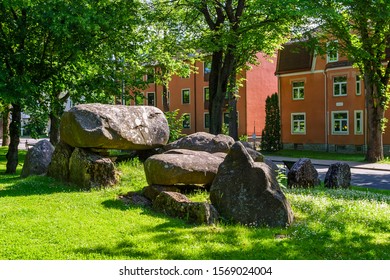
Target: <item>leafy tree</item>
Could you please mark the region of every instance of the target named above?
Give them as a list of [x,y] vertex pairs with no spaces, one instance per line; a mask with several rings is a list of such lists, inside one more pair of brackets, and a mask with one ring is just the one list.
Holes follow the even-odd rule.
[[[133,31],[137,6],[137,2],[122,0],[116,1],[102,0],[96,1],[88,0],[81,3],[73,0],[38,0],[34,1],[14,0],[5,0],[0,2],[0,90],[2,98],[8,103],[12,104],[12,120],[10,126],[10,143],[7,155],[7,168],[6,173],[15,173],[18,162],[18,153],[21,113],[24,108],[43,110],[50,108],[58,118],[60,112],[57,108],[62,102],[63,92],[69,91],[73,93],[78,91],[71,91],[81,84],[84,79],[90,79],[95,69],[105,65],[114,51],[121,53],[128,52],[132,46],[133,41],[129,40]],[[90,91],[85,90],[78,95],[88,97]],[[103,81],[106,75],[100,75]]]
[[3,125],[2,129],[3,133],[2,138],[2,146],[8,146],[10,141],[9,136],[9,130],[10,116],[10,112],[11,110],[10,105],[6,104],[2,104],[0,100],[0,112],[2,116]]
[[266,105],[265,109],[266,115],[265,127],[262,132],[261,149],[267,151],[277,151],[281,149],[281,134],[280,115],[278,97],[277,93],[274,94],[266,98]]
[[321,30],[315,34],[318,40],[323,42],[332,39],[338,40],[338,49],[349,58],[359,70],[363,78],[366,91],[368,130],[368,149],[366,155],[366,160],[370,162],[375,162],[383,159],[383,132],[385,120],[384,114],[388,105],[389,97],[390,58],[388,53],[390,44],[390,6],[388,1],[378,0],[324,0],[317,1],[315,7],[316,15],[320,17]]
[[232,121],[230,127],[232,136],[237,140],[237,116],[234,106],[238,98],[237,93],[236,78],[238,73],[247,68],[249,64],[257,64],[256,53],[261,52],[267,55],[273,55],[283,42],[287,41],[291,34],[293,25],[300,23],[303,18],[302,14],[297,7],[299,1],[289,0],[277,1],[233,0],[217,1],[213,0],[191,1],[187,0],[187,5],[192,5],[203,17],[203,25],[199,25],[201,29],[201,41],[200,48],[206,53],[211,53],[211,66],[209,90],[210,94],[210,132],[216,134],[222,132],[222,116],[226,94],[228,96],[232,107],[230,112]]

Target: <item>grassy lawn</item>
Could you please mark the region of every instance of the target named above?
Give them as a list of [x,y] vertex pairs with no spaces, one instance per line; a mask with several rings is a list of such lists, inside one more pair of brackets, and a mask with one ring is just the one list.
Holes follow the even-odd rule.
[[[20,179],[18,175],[4,175],[5,165],[5,148],[0,148],[0,259],[45,259],[71,260],[118,259],[179,259],[183,260],[250,259],[390,259],[390,192],[373,192],[357,188],[350,190],[329,190],[319,187],[309,190],[296,189],[284,191],[292,206],[295,217],[295,223],[287,228],[250,228],[237,225],[221,224],[214,226],[197,226],[188,224],[184,221],[167,217],[148,208],[126,205],[117,197],[129,191],[137,191],[146,185],[142,164],[135,161],[120,165],[123,181],[115,188],[90,191],[83,191],[73,186],[60,183],[50,178],[38,176]],[[207,193],[196,193],[191,197],[196,200],[207,199]]]

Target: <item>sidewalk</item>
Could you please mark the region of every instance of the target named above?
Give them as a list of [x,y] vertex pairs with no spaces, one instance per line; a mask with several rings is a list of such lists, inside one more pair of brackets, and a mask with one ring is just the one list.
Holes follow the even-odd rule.
[[[44,139],[49,140],[48,138],[35,139],[26,137],[22,137],[21,136],[20,141],[18,148],[20,150],[26,150],[28,146],[29,147],[30,147],[39,141]],[[2,143],[2,139],[0,139],[0,147]],[[25,144],[27,143],[28,145]]]
[[[375,163],[353,162],[349,161],[331,160],[326,160],[310,159],[313,164],[316,165],[329,166],[334,163],[339,162],[347,163],[351,168],[360,169],[366,169],[382,171],[386,171],[390,172],[390,164],[380,163]],[[283,160],[288,161],[297,161],[300,159],[298,158],[293,158],[278,156],[265,156],[270,159],[276,163],[283,163]]]

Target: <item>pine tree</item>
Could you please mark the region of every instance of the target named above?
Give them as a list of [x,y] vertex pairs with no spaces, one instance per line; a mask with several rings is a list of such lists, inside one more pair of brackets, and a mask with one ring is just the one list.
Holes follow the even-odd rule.
[[280,116],[278,100],[278,96],[276,92],[274,94],[266,98],[266,109],[265,107],[266,116],[265,127],[262,132],[261,147],[262,150],[271,151],[277,151],[281,149],[281,133]]

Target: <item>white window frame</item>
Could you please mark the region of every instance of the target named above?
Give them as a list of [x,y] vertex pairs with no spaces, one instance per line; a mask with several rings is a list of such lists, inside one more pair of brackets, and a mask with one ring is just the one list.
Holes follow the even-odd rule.
[[208,99],[206,99],[206,90],[207,88],[209,92],[209,87],[207,86],[208,87],[204,87],[203,90],[203,101],[205,102],[210,100]]
[[191,129],[191,114],[189,113],[185,113],[182,115],[188,116],[189,125],[188,127],[184,127],[184,116],[183,119],[182,128],[185,129]]
[[[210,127],[210,116],[209,112],[205,112],[204,115],[203,121],[203,125],[204,129],[209,129]],[[209,123],[209,127],[206,127],[206,121],[208,115]]]
[[[364,119],[363,110],[355,110],[354,113],[354,134],[357,135],[362,135],[364,132]],[[360,122],[360,129],[358,129],[358,122]],[[360,114],[360,117],[358,117],[358,114]]]
[[[156,103],[156,96],[155,92],[147,92],[146,95],[147,101],[146,101],[148,106],[154,106],[158,105]],[[153,94],[153,103],[155,104],[149,104],[149,94]]]
[[[306,126],[307,128],[306,121],[306,113],[304,112],[298,112],[296,113],[291,113],[291,134],[294,135],[305,135],[306,133]],[[294,123],[297,122],[298,122],[298,127],[300,127],[299,123],[302,122],[303,120],[304,126],[304,130],[302,131],[294,131]],[[305,118],[302,120],[294,120],[294,116],[302,116]]]
[[[181,90],[181,99],[182,105],[186,105],[191,104],[191,92],[189,88],[185,88]],[[184,103],[184,92],[187,91],[188,91],[189,96],[188,101],[188,103]]]
[[361,84],[362,86],[361,80],[359,75],[356,75],[355,91],[356,95],[359,96],[360,96],[362,91]]
[[327,50],[327,63],[336,62],[339,60],[338,46],[338,42],[336,39],[335,41],[329,42],[327,43],[327,47],[328,49],[331,44],[335,44],[337,45],[336,50],[336,51],[335,55],[332,56],[330,52],[334,50]]
[[[304,81],[293,81],[292,84],[292,96],[293,100],[304,100],[304,89],[305,85]],[[295,97],[295,91],[296,89],[298,93],[298,97]],[[293,85],[295,84],[299,84],[297,83],[302,84],[300,83],[304,84],[301,86],[300,84],[299,86]],[[299,95],[303,94],[302,95],[302,96]]]
[[[349,112],[347,111],[332,111],[331,114],[331,126],[332,135],[349,135]],[[336,131],[335,129],[336,125],[336,122],[341,122],[345,121],[346,121],[347,127],[348,128],[344,131]],[[335,114],[346,114],[346,119],[335,119]],[[340,126],[342,126],[342,123],[341,124]]]
[[[342,75],[338,76],[334,76],[332,77],[333,83],[333,96],[347,96],[348,87],[347,85],[348,77],[345,75]],[[334,80],[338,78],[345,78],[345,81],[339,82],[337,82]],[[343,85],[345,85],[345,94],[341,94]],[[339,93],[337,95],[336,92],[336,86],[337,88]]]

